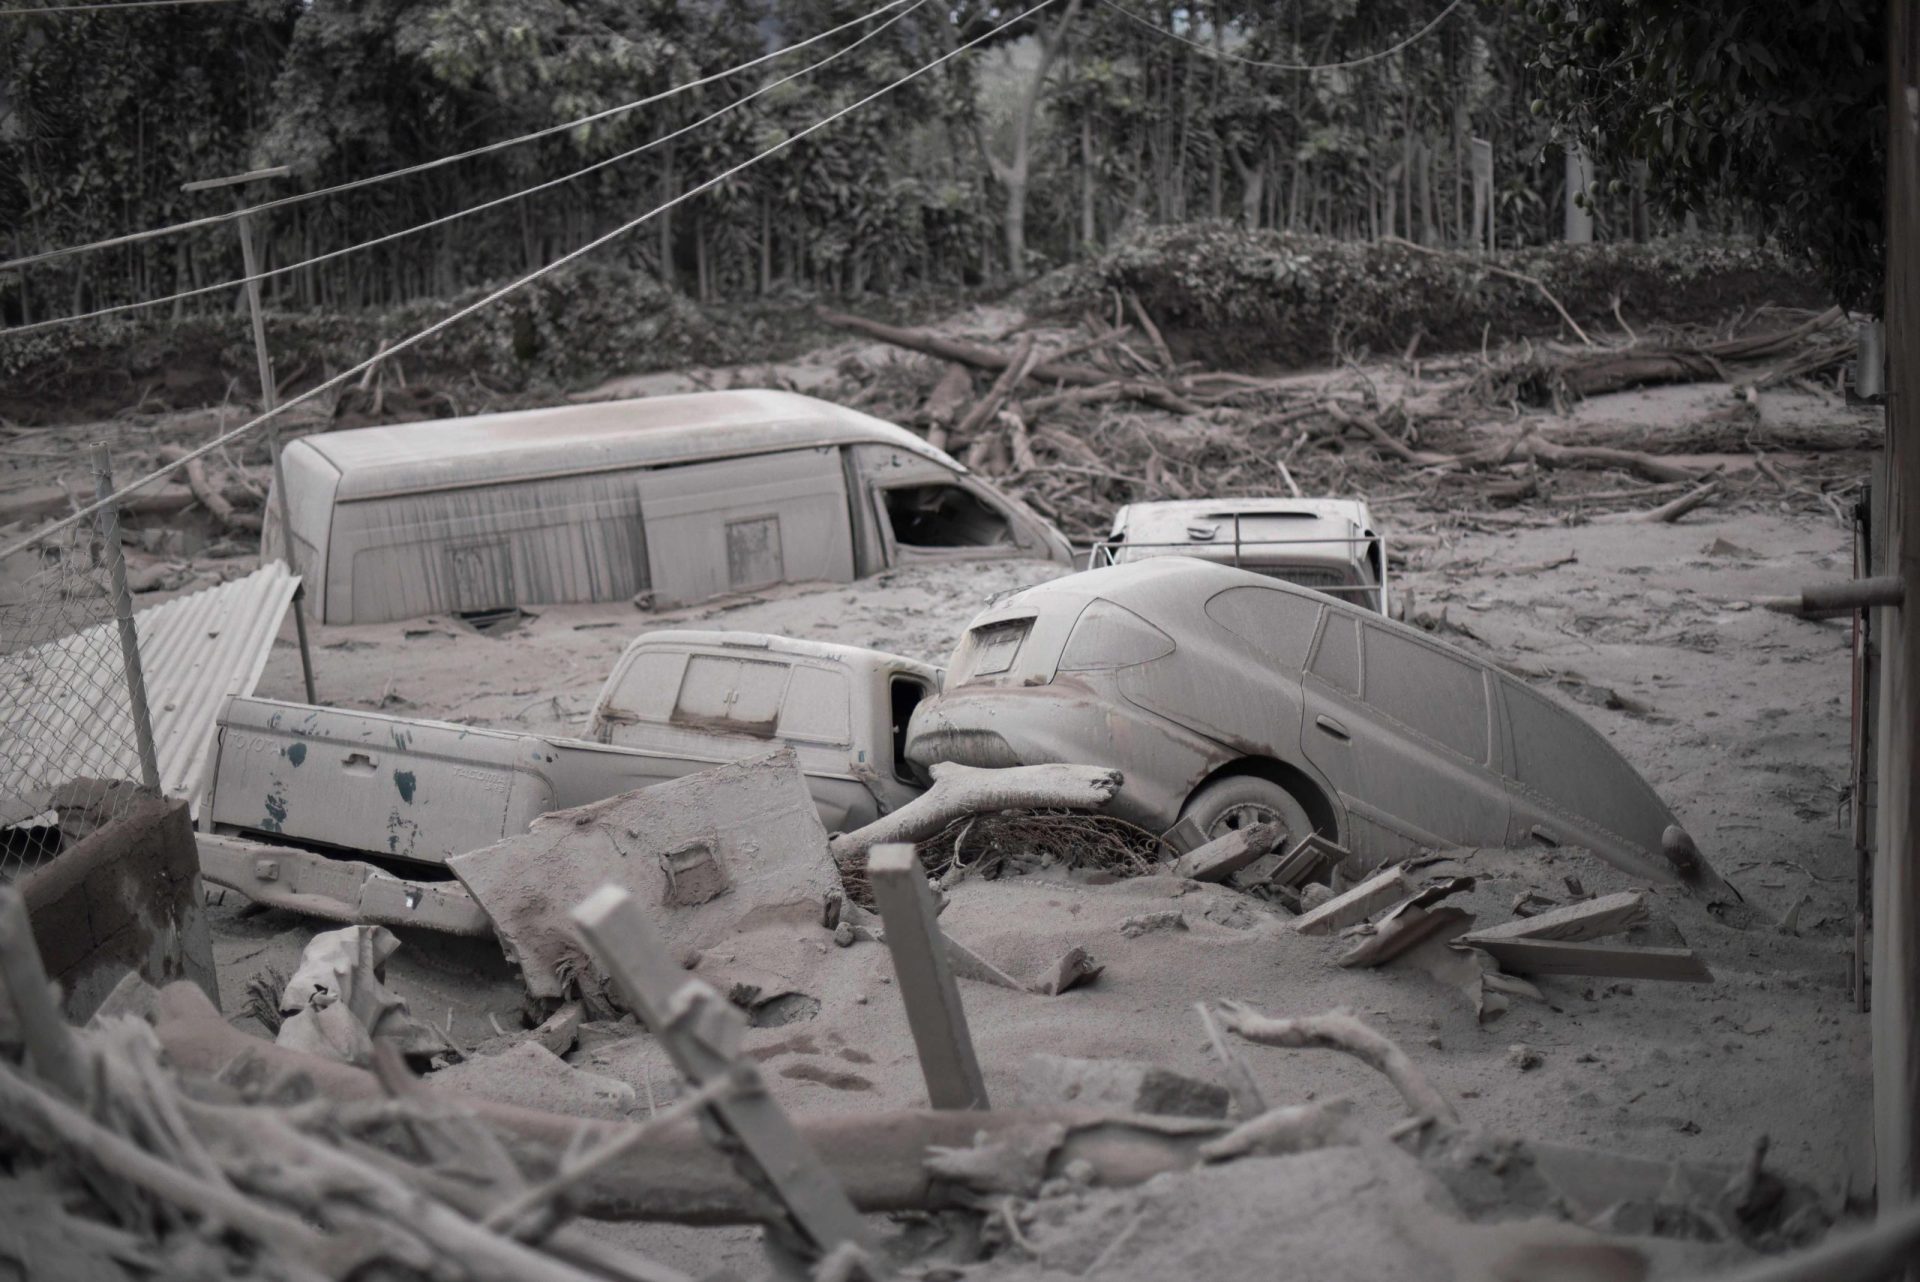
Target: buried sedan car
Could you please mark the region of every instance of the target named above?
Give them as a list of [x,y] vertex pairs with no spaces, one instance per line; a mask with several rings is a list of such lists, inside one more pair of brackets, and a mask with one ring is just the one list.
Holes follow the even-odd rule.
[[1633,873],[1665,881],[1682,879],[1663,852],[1663,832],[1677,821],[1644,779],[1582,719],[1486,663],[1412,629],[1326,595],[1230,567],[1181,557],[1160,557],[1064,577],[1017,593],[974,618],[953,655],[943,695],[918,705],[911,722],[906,754],[919,765],[948,761],[986,767],[1062,762],[1118,767],[1126,780],[1108,812],[1161,832],[1181,850],[1249,823],[1278,820],[1294,835],[1313,829],[1345,845],[1361,868],[1401,859],[1421,847],[1581,846]]

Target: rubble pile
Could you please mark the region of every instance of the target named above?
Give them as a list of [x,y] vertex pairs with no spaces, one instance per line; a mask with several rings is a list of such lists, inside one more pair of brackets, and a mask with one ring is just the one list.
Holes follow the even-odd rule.
[[[1868,447],[1764,422],[1755,398],[1761,389],[1787,384],[1809,388],[1851,359],[1852,337],[1837,309],[1820,313],[1761,308],[1725,328],[1699,327],[1573,343],[1511,344],[1493,352],[1420,358],[1412,347],[1398,363],[1326,374],[1255,377],[1176,360],[1144,307],[1117,296],[1112,316],[1085,315],[1075,324],[1022,322],[1012,341],[990,342],[826,312],[822,318],[852,332],[933,358],[880,378],[856,377],[844,393],[869,410],[925,430],[929,440],[1021,496],[1077,539],[1104,538],[1115,506],[1131,501],[1420,489],[1428,506],[1516,507],[1668,521],[1702,504],[1770,501],[1781,493],[1829,509],[1858,481],[1850,474],[1809,478],[1784,471],[1768,453]],[[1536,405],[1564,409],[1581,399],[1632,386],[1725,380],[1730,393],[1724,405],[1681,429],[1650,430],[1632,424],[1551,426],[1523,419],[1490,441],[1467,426]],[[1762,457],[1758,475],[1724,476],[1680,456],[1723,452]]]

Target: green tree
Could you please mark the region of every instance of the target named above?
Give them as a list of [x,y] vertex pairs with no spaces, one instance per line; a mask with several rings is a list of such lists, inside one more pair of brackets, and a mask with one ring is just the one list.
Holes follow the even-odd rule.
[[1638,161],[1646,164],[1654,194],[1673,213],[1729,206],[1742,211],[1792,252],[1807,255],[1825,274],[1838,301],[1877,310],[1883,274],[1885,138],[1885,12],[1882,0],[1813,0],[1807,3],[1757,4],[1743,0],[1516,0],[1510,7],[1534,34],[1537,111],[1554,116],[1596,158],[1601,172],[1622,175]]

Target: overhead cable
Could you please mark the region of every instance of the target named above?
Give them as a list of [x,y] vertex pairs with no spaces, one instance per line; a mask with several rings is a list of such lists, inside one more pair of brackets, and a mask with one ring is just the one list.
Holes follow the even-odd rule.
[[1411,35],[1388,48],[1356,58],[1335,62],[1315,64],[1286,64],[1252,59],[1214,48],[1184,36],[1147,19],[1113,0],[1099,0],[1105,6],[1122,14],[1137,24],[1161,35],[1200,50],[1209,56],[1252,67],[1284,72],[1311,73],[1355,68],[1393,56],[1414,44],[1436,28],[1462,4],[1465,0],[1452,0],[1437,16]]
[[830,64],[870,40],[926,4],[930,0],[911,0],[908,6],[838,50],[802,68],[768,83],[698,119],[635,147],[533,186],[406,228],[296,262],[281,265],[250,275],[161,296],[0,329],[0,335],[15,335],[171,303],[202,295],[239,288],[259,281],[305,269],[348,255],[367,250],[560,186],[643,153],[690,132],[782,86]]
[[450,155],[320,189],[264,201],[254,205],[160,227],[0,261],[0,270],[19,268],[72,255],[136,243],[199,228],[218,225],[241,217],[358,189],[417,174],[576,129],[653,104],[719,80],[725,79],[864,23],[902,5],[909,0],[888,0],[877,8],[830,29],[724,70],[675,86],[655,94],[568,121]]
[[117,10],[162,8],[237,2],[237,0],[123,0],[119,3],[59,5],[0,9],[0,17],[85,13]]
[[212,438],[141,477],[0,550],[0,561],[16,554],[111,505],[117,504],[155,481],[241,437],[275,417],[353,379],[385,360],[402,352],[622,236],[663,213],[780,152],[1049,7],[1057,0],[1038,0],[1032,6],[876,90],[776,142],[769,147],[686,190],[642,214],[480,298],[229,431]]

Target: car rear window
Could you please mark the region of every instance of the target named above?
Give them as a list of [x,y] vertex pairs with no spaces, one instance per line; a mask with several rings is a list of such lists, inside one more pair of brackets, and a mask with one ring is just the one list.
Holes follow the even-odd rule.
[[1364,699],[1370,706],[1433,741],[1473,761],[1484,763],[1488,757],[1488,706],[1485,676],[1478,666],[1383,627],[1364,626]]
[[1011,669],[1021,646],[1033,624],[1033,619],[1028,617],[993,622],[971,628],[965,636],[952,661],[949,682],[953,685],[961,685],[977,678],[1005,673]]
[[1285,670],[1299,671],[1304,665],[1322,607],[1310,600],[1276,589],[1250,585],[1226,589],[1207,600],[1205,612],[1219,626],[1255,647],[1261,654]]

